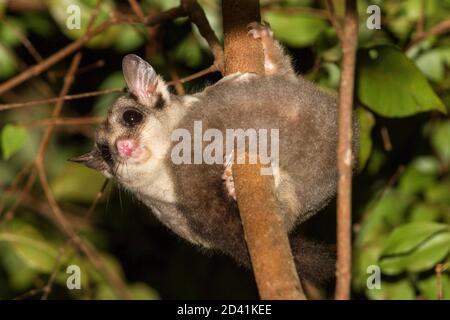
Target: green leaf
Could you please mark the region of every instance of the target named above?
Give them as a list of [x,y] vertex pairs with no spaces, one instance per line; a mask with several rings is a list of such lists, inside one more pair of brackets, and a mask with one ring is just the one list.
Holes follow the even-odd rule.
[[124,25],[121,27],[121,31],[118,35],[114,45],[115,49],[120,53],[127,53],[137,49],[145,42],[145,36],[143,36],[147,31],[141,26],[137,25],[131,26],[133,25]]
[[398,185],[399,190],[407,194],[413,195],[417,193],[421,192],[432,186],[432,185],[436,183],[437,178],[435,174],[426,173],[420,170],[419,169],[415,162],[412,162],[406,169],[402,175],[399,182],[399,187]]
[[387,257],[381,259],[380,264],[382,272],[391,275],[395,275],[405,271],[414,272],[421,272],[426,271],[432,268],[444,259],[448,254],[450,250],[450,231],[442,232],[435,235],[410,253],[401,255]]
[[[86,33],[87,27],[96,4],[94,1],[82,0],[47,0],[50,13],[60,27],[60,30],[67,36],[72,39],[78,39]],[[120,33],[121,27],[116,25],[109,28],[89,41],[87,46],[93,48],[106,48],[113,44],[116,40],[117,36]],[[100,8],[100,12],[92,26],[95,27],[110,19],[109,13],[116,10],[115,7],[114,2],[110,0],[104,0]],[[80,28],[68,28],[68,22],[72,21],[77,12],[70,12],[66,11],[70,8],[78,7],[80,15]]]
[[381,251],[381,242],[373,242],[373,243],[362,245],[364,246],[356,246],[355,255],[353,262],[353,267],[354,273],[352,276],[353,282],[353,286],[355,290],[363,292],[367,287],[367,280],[370,275],[367,272],[368,267],[372,265],[377,265],[379,256]]
[[434,205],[424,204],[421,203],[414,206],[411,212],[410,219],[412,221],[432,222],[438,220],[441,214],[441,209],[438,207]]
[[450,163],[450,120],[445,122],[441,122],[435,125],[432,136],[431,140],[433,147],[436,151],[442,160],[446,163]]
[[56,198],[60,200],[69,200],[90,203],[94,198],[96,194],[100,191],[105,179],[100,173],[77,164],[67,163],[63,170],[55,179],[51,181],[51,187]]
[[444,80],[446,70],[444,69],[448,66],[450,66],[450,47],[441,47],[426,52],[416,59],[416,63],[419,69],[431,80],[435,82],[439,83]]
[[332,63],[326,62],[322,64],[322,69],[326,71],[326,76],[320,77],[317,81],[318,84],[325,87],[333,89],[339,88],[340,76],[341,73],[339,68],[336,64]]
[[156,300],[160,299],[160,298],[157,292],[147,286],[146,284],[142,283],[135,283],[129,286],[129,287],[131,294],[133,300]]
[[360,171],[365,168],[366,163],[370,156],[372,149],[372,145],[373,145],[371,136],[372,130],[375,124],[375,119],[372,113],[360,107],[356,109],[356,113],[359,120],[360,131],[359,134],[360,145],[358,166]]
[[396,282],[391,282],[381,281],[381,289],[367,289],[366,294],[370,299],[375,300],[415,300],[415,291],[413,286],[411,282],[407,279],[403,279]]
[[425,174],[437,175],[440,171],[440,166],[439,162],[435,157],[431,156],[419,156],[414,160],[413,164],[418,171]]
[[27,140],[27,132],[25,128],[19,126],[11,125],[6,125],[3,129],[1,133],[1,138],[3,157],[6,160],[10,158],[14,153],[21,149]]
[[10,48],[15,47],[21,43],[19,38],[18,33],[26,35],[26,31],[21,20],[11,17],[6,20],[7,23],[0,22],[0,42],[4,45]]
[[378,46],[370,49],[364,49],[360,50],[358,56],[357,79],[357,93],[359,98],[362,103],[375,112],[382,116],[394,118],[410,116],[420,113],[430,111],[439,111],[446,114],[446,108],[442,102],[432,89],[426,79],[413,62],[402,51],[390,46]]
[[48,273],[52,272],[56,261],[57,251],[55,247],[41,239],[27,235],[18,234],[10,232],[4,232],[0,234],[0,241],[5,241],[9,243],[14,250],[15,253],[31,268],[41,272]]
[[6,1],[4,0],[0,0],[0,15],[4,15],[3,14],[6,8]]
[[428,188],[425,193],[425,197],[427,201],[434,204],[443,205],[450,205],[450,181],[443,181],[438,184],[433,185]]
[[264,16],[264,20],[269,22],[277,38],[281,41],[293,47],[303,47],[313,44],[321,32],[327,28],[327,24],[325,20],[317,17],[301,14],[295,14],[295,15],[278,12],[267,12]]
[[30,267],[15,253],[13,248],[4,242],[0,242],[0,262],[8,274],[8,279],[10,284],[15,290],[20,291],[26,290],[28,288],[33,285],[33,282],[37,276],[38,272],[34,269]]
[[405,271],[418,272],[427,270],[434,266],[446,256],[450,250],[450,226],[443,224],[428,222],[413,222],[396,229],[385,241],[380,260],[380,266],[384,274],[395,275]]
[[442,296],[442,300],[450,300],[450,277],[447,273],[443,273],[441,276],[440,282],[435,274],[424,279],[419,280],[417,284],[418,289],[425,299],[432,300],[438,300],[438,293],[441,289],[443,295]]
[[393,190],[394,191],[389,191],[379,200],[365,212],[364,217],[361,223],[361,227],[358,233],[356,241],[357,245],[361,246],[373,241],[374,242],[380,241],[386,237],[392,228],[404,222],[405,214],[412,201],[411,197],[400,192]]
[[45,14],[29,11],[31,12],[24,12],[23,15],[24,22],[27,29],[28,30],[42,37],[51,37],[58,31],[54,29],[54,25],[51,20],[47,18]]
[[200,65],[202,61],[202,50],[200,46],[195,37],[191,34],[179,44],[174,53],[175,57],[178,61],[181,61],[190,67],[194,68]]
[[[102,95],[97,98],[94,107],[94,112],[93,110],[94,115],[103,117],[106,116],[107,112],[114,102],[122,93],[118,92],[119,93],[114,93],[106,95]],[[99,88],[99,90],[105,90],[110,89],[121,88],[121,87],[125,88],[126,84],[122,72],[118,71],[109,75],[102,83]]]
[[16,62],[10,51],[1,43],[0,44],[0,80],[8,78],[17,72],[17,67]]
[[410,252],[423,243],[439,233],[445,231],[450,233],[450,226],[443,224],[428,222],[429,223],[419,222],[413,222],[399,227],[392,232],[386,240],[382,252],[382,256],[404,254]]

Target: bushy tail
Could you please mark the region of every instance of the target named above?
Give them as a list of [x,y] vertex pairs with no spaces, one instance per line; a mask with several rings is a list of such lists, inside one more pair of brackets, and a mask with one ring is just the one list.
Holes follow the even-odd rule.
[[332,279],[335,275],[335,255],[334,251],[330,245],[320,243],[306,239],[298,235],[291,239],[291,246],[297,270],[301,279],[304,279],[312,282],[316,284],[323,284]]

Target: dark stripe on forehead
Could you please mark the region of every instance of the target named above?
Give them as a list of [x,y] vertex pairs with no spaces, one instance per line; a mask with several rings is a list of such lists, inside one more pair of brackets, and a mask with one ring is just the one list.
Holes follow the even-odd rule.
[[155,101],[154,107],[155,109],[160,110],[164,108],[166,103],[165,99],[163,98],[161,93],[158,93],[156,103]]

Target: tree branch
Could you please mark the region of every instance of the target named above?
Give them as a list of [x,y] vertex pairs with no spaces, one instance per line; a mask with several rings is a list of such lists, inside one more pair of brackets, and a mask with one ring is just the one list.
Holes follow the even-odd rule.
[[200,33],[207,42],[213,54],[215,59],[214,64],[217,69],[218,70],[223,73],[224,57],[222,47],[219,41],[209,23],[203,10],[196,0],[182,0],[182,5],[185,11],[188,15],[192,23],[196,25],[200,32]]
[[339,300],[346,300],[350,299],[351,283],[351,211],[352,187],[352,125],[353,119],[352,115],[354,88],[356,57],[356,53],[358,42],[358,23],[357,0],[346,0],[346,10],[345,21],[342,32],[341,45],[343,54],[341,80],[340,84],[339,107],[339,137],[337,153],[338,167],[337,218],[337,278],[335,298]]
[[432,36],[439,36],[450,32],[450,19],[447,19],[442,21],[427,31],[422,32],[418,32],[416,36],[407,47],[407,49],[408,49],[424,40],[429,37]]
[[[274,181],[272,176],[261,176],[261,164],[233,164],[233,174],[238,204],[245,236],[259,293],[262,299],[306,299],[296,271],[284,222],[280,213],[273,190]],[[237,72],[252,72],[264,75],[263,51],[260,43],[248,38],[246,26],[253,21],[260,21],[259,2],[255,0],[242,1],[238,0],[223,0],[222,6],[224,30],[225,70],[225,75]]]
[[334,5],[332,0],[326,0],[325,3],[327,16],[331,24],[334,28],[339,40],[342,41],[344,36],[342,28],[338,18],[335,11]]
[[[19,108],[29,107],[39,105],[44,105],[57,102],[61,97],[54,97],[54,98],[35,100],[28,101],[8,104],[0,104],[0,112],[2,111]],[[125,88],[114,88],[112,89],[108,89],[90,92],[80,93],[79,94],[67,95],[61,98],[65,101],[75,100],[80,99],[94,97],[96,96],[114,93],[123,93]],[[182,84],[193,80],[214,72],[218,72],[219,71],[215,65],[211,65],[211,66],[205,69],[183,78],[167,82],[167,85],[175,85],[177,82]]]
[[[113,25],[124,23],[138,23],[142,21],[136,17],[126,17],[116,18],[114,17],[95,28],[89,31],[83,36],[39,63],[31,67],[0,85],[0,95],[13,88],[19,85],[25,81],[40,74],[48,69],[52,66],[71,54],[77,51],[87,43],[94,37],[103,32]],[[152,26],[167,20],[171,20],[184,15],[184,11],[182,7],[176,7],[163,12],[153,17],[145,19],[146,25]]]

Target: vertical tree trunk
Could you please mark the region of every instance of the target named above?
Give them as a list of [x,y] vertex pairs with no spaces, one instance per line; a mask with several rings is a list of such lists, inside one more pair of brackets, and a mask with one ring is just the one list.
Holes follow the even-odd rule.
[[346,300],[350,299],[351,287],[351,259],[352,255],[351,238],[351,223],[352,219],[351,215],[352,191],[352,114],[354,90],[355,71],[356,59],[356,53],[358,42],[358,16],[356,0],[347,0],[344,26],[341,41],[343,56],[339,100],[339,138],[337,154],[338,160],[338,170],[339,178],[338,183],[337,206],[337,277],[335,298],[339,300]]
[[[273,177],[261,175],[261,164],[233,164],[233,173],[237,199],[246,240],[260,297],[264,299],[306,299],[296,271],[284,222],[279,211],[273,189],[274,184]],[[251,22],[260,20],[259,0],[222,0],[222,6],[224,33],[225,75],[237,72],[251,72],[264,75],[264,58],[261,44],[247,36],[246,26]]]

